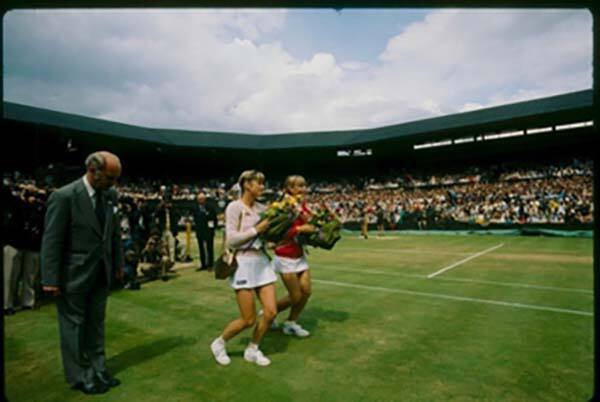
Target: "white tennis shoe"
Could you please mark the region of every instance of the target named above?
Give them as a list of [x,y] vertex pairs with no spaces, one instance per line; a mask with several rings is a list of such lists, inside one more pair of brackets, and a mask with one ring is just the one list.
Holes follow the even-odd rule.
[[211,343],[210,347],[216,361],[221,365],[226,366],[230,364],[231,360],[226,351],[225,342],[219,338],[217,338]]
[[298,323],[290,321],[286,321],[283,325],[283,333],[287,335],[294,335],[301,338],[308,337],[310,334],[310,332],[301,327]]
[[244,354],[244,358],[246,361],[255,363],[260,366],[267,366],[271,364],[271,361],[264,355],[260,349],[256,348],[246,347]]

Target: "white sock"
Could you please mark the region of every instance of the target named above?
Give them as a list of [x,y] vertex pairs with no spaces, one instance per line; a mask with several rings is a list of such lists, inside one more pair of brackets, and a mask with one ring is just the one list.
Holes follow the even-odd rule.
[[249,349],[256,350],[258,349],[258,344],[251,342],[249,343],[247,348]]
[[226,341],[224,340],[222,336],[220,336],[215,340],[219,343],[225,345]]
[[285,324],[290,325],[296,324],[296,321],[286,320]]

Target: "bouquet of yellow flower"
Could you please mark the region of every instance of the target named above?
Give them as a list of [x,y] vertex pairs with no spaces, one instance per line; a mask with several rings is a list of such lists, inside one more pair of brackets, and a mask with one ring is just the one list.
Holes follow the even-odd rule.
[[267,209],[261,214],[261,219],[270,219],[270,225],[268,229],[260,235],[264,241],[276,243],[283,239],[283,238],[294,222],[299,215],[298,206],[298,201],[293,197],[287,194],[279,201],[271,203]]
[[304,236],[303,243],[316,247],[331,250],[341,237],[340,230],[341,232],[342,225],[335,215],[329,211],[325,210],[319,210],[314,213],[309,223],[313,225],[317,228],[316,232]]

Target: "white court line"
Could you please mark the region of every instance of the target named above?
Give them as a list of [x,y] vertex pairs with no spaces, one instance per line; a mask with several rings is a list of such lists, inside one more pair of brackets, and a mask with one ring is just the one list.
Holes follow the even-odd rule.
[[471,260],[487,253],[495,250],[503,246],[505,244],[503,243],[475,254],[457,262],[438,271],[427,276],[428,279],[432,278],[438,275],[455,267]]
[[458,278],[454,277],[450,278],[444,277],[439,277],[435,280],[450,281],[458,282],[475,283],[488,284],[511,287],[516,287],[536,289],[557,291],[579,293],[593,294],[593,290],[574,288],[568,288],[537,285],[526,284],[507,282],[501,282],[485,280],[480,280],[465,278]]
[[393,293],[403,294],[433,298],[478,303],[533,310],[562,313],[586,316],[593,316],[592,312],[577,310],[565,309],[543,306],[499,301],[495,300],[472,298],[431,293],[413,291],[402,289],[396,289],[381,287],[363,285],[343,282],[323,280],[316,279],[312,279],[313,282],[327,284],[336,286],[370,290]]
[[426,250],[418,249],[373,249],[369,248],[353,247],[347,248],[340,248],[340,250],[345,251],[360,251],[379,252],[383,252],[387,254],[414,254],[425,255],[423,254],[432,255],[450,255],[457,256],[468,255],[468,252],[442,252],[425,249]]
[[[436,281],[446,281],[495,285],[509,287],[523,288],[545,290],[578,293],[593,294],[592,290],[576,288],[568,288],[539,285],[495,281],[464,278],[458,278],[454,277],[450,278],[444,277],[437,277]],[[421,279],[426,279],[427,275],[411,274],[394,272],[390,272],[374,270],[365,267],[364,270],[348,268],[341,268],[317,264],[312,265],[330,270],[353,273],[367,274],[385,275]]]
[[[380,248],[344,247],[340,247],[339,250],[344,252],[349,251],[364,251],[391,254],[401,254],[440,255],[467,256],[472,252],[449,252],[437,251],[430,249],[402,249]],[[516,258],[521,257],[526,258],[526,256],[545,256],[550,257],[559,256],[568,258],[569,257],[578,257],[578,254],[552,253],[530,253],[526,254],[511,254]]]

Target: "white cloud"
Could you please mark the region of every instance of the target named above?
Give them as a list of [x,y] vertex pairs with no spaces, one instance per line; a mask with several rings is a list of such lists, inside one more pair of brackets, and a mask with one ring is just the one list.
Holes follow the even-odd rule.
[[466,102],[461,108],[460,106],[459,112],[465,112],[474,111],[483,108],[483,105],[473,102]]
[[532,11],[475,10],[471,11],[445,11],[429,14],[424,21],[407,27],[401,34],[391,39],[381,57],[384,64],[382,76],[392,77],[395,71],[402,70],[401,79],[395,82],[399,89],[403,88],[413,95],[416,102],[424,98],[434,99],[442,105],[444,113],[456,111],[464,104],[489,106],[501,99],[517,101],[556,94],[591,87],[592,40],[590,14],[582,11]]
[[5,19],[5,100],[144,126],[246,132],[280,132],[348,129],[386,125],[577,90],[591,87],[592,39],[590,14],[582,11],[443,11],[431,13],[421,22],[410,25],[389,40],[380,58],[369,63],[336,60],[332,53],[321,51],[306,60],[295,59],[285,50],[285,43],[264,41],[264,34],[285,30],[286,12],[279,10],[148,11],[60,12],[10,12]]
[[366,69],[370,67],[370,64],[364,62],[356,61],[345,61],[340,64],[340,67],[346,70],[356,71],[357,70],[362,70]]

